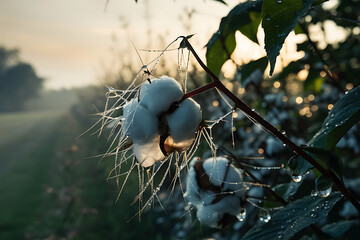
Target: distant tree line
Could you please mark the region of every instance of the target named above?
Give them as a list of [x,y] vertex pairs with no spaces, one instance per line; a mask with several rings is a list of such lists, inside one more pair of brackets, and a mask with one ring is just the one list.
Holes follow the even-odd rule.
[[19,49],[7,49],[1,46],[0,47],[0,112],[4,112],[17,111],[23,110],[27,101],[28,100],[37,96],[43,85],[44,79],[38,76],[36,72],[32,66],[28,63],[22,62],[19,57]]

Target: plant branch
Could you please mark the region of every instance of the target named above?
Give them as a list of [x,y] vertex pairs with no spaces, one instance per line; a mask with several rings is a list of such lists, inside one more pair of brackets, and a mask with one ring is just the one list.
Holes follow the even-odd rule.
[[[300,147],[293,142],[267,121],[254,111],[241,100],[225,87],[215,74],[204,64],[186,37],[182,36],[183,41],[187,47],[192,53],[206,73],[209,75],[213,82],[207,85],[211,85],[205,88],[205,84],[204,89],[208,90],[212,87],[215,87],[225,94],[229,98],[234,102],[236,108],[240,109],[242,111],[250,118],[254,120],[264,128],[271,133],[285,144],[290,148],[298,155],[302,157],[306,160],[315,168],[322,174],[327,178],[332,180],[346,199],[350,201],[358,211],[360,214],[360,204],[352,194],[348,191],[343,182],[335,177],[324,168],[313,158],[308,154]],[[200,93],[199,89],[195,90],[197,94]],[[193,96],[193,92],[190,92],[187,94]]]

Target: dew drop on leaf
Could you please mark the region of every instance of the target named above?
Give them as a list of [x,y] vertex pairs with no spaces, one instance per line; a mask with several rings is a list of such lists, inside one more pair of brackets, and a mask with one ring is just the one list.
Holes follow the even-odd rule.
[[244,221],[246,216],[246,209],[241,209],[238,215],[236,216],[239,221]]
[[317,218],[318,216],[317,212],[314,211],[316,210],[311,210],[310,217],[313,218]]
[[311,192],[311,196],[314,197],[316,197],[318,194],[316,190],[312,190]]
[[322,191],[318,191],[318,195],[321,197],[328,197],[330,194],[332,190],[332,187],[331,187],[327,189]]
[[302,179],[302,175],[292,175],[292,180],[297,183],[301,181]]
[[281,4],[283,2],[280,0],[276,0],[276,3]]
[[260,210],[259,214],[258,216],[260,221],[266,223],[270,221],[271,220],[271,216],[268,210]]
[[273,28],[279,28],[279,25],[277,24],[272,25],[275,27]]
[[268,15],[267,15],[263,18],[267,21],[271,20],[270,19],[270,16]]
[[331,208],[330,203],[329,205],[329,201],[326,201],[323,206],[324,209],[327,210]]

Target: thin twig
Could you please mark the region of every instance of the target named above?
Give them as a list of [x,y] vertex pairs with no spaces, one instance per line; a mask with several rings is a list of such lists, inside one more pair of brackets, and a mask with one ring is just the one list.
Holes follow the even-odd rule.
[[318,49],[316,44],[311,40],[310,35],[307,29],[303,24],[299,22],[299,25],[307,37],[308,40],[316,54],[319,58],[323,65],[323,68],[327,75],[331,80],[331,81],[333,84],[339,91],[344,92],[344,90],[340,84],[339,85],[338,79],[334,77],[334,75],[329,68],[329,66],[326,61],[323,57],[319,49]]

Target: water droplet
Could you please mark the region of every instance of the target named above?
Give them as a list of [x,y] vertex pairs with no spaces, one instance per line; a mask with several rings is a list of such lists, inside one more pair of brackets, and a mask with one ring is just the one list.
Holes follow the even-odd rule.
[[316,197],[318,194],[316,190],[312,190],[311,192],[311,196]]
[[286,34],[282,33],[278,33],[276,34],[278,38],[279,36],[279,38],[284,36]]
[[285,142],[283,145],[284,146],[286,146]]
[[313,210],[311,210],[310,217],[313,218],[317,218],[318,216],[317,212],[316,212]]
[[284,130],[280,132],[284,135],[286,134],[286,131]]
[[329,201],[325,201],[323,207],[326,211],[327,210],[331,208],[331,205],[330,207]]
[[328,122],[324,125],[327,126],[329,125],[329,122]]
[[268,15],[267,15],[263,18],[267,21],[271,20],[270,19],[270,16]]
[[322,197],[328,197],[332,191],[332,187],[329,188],[325,190],[319,191],[318,190],[318,195]]
[[287,218],[286,223],[290,224],[292,221],[292,219],[288,219]]
[[276,0],[276,3],[281,4],[283,2],[280,0]]
[[279,25],[277,24],[272,25],[275,27],[273,28],[279,28]]
[[268,222],[271,220],[271,216],[268,210],[263,209],[262,211],[261,209],[258,216],[260,221],[263,222],[267,223]]
[[346,91],[345,94],[348,94],[348,91]]
[[116,92],[115,91],[115,89],[113,87],[109,86],[107,86],[108,89],[110,93]]
[[244,221],[246,216],[246,209],[241,209],[237,216],[236,216],[239,221]]
[[292,175],[292,180],[297,183],[300,182],[301,182],[302,178],[302,175]]
[[331,118],[334,117],[334,113],[333,112],[330,116]]

